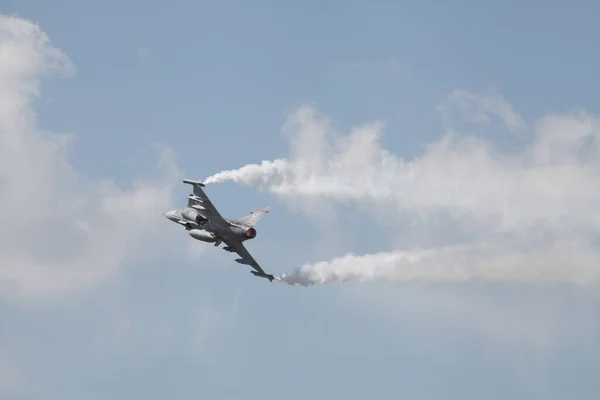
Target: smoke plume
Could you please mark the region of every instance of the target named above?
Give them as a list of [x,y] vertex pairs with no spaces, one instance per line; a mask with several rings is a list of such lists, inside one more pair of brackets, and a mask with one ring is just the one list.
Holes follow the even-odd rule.
[[281,275],[278,280],[288,284],[306,286],[345,281],[356,279],[360,281],[419,282],[431,284],[446,283],[461,283],[474,281],[513,284],[568,284],[587,285],[600,283],[600,273],[598,253],[585,244],[577,241],[522,245],[515,243],[488,243],[448,246],[440,248],[387,252],[359,256],[352,254],[326,261],[305,265],[288,274]]
[[394,206],[398,214],[427,217],[442,212],[453,216],[481,221],[492,220],[506,229],[518,229],[542,222],[546,223],[573,222],[597,227],[600,223],[600,187],[597,183],[600,168],[599,121],[584,114],[545,117],[538,123],[534,141],[518,154],[504,154],[483,140],[473,137],[461,137],[452,133],[429,145],[425,153],[408,161],[398,158],[380,146],[381,124],[370,124],[354,129],[347,135],[340,135],[326,129],[327,123],[313,116],[315,111],[300,110],[293,118],[310,118],[305,124],[313,128],[322,125],[318,135],[302,126],[292,134],[292,157],[248,165],[236,170],[223,171],[206,179],[205,183],[219,183],[230,181],[267,190],[284,197],[310,197],[341,201],[357,200],[361,203],[389,204]]
[[[306,285],[353,279],[419,280],[431,282],[454,282],[469,281],[597,283],[600,272],[600,252],[597,239],[600,235],[600,124],[598,119],[583,113],[545,116],[532,125],[532,130],[505,100],[486,101],[485,96],[466,96],[464,91],[456,91],[439,109],[447,112],[454,104],[464,114],[471,110],[477,116],[462,115],[469,121],[483,124],[489,121],[482,116],[492,114],[501,117],[513,138],[515,129],[531,134],[529,142],[517,151],[511,151],[479,137],[461,135],[451,130],[439,140],[429,144],[424,152],[405,161],[383,148],[380,141],[384,124],[376,122],[356,127],[346,134],[336,131],[329,120],[309,107],[303,107],[291,116],[283,129],[290,140],[290,155],[286,157],[221,172],[206,179],[206,183],[235,182],[268,191],[284,198],[352,202],[370,212],[387,211],[386,218],[396,218],[415,223],[426,223],[438,217],[450,218],[455,227],[468,226],[474,230],[474,239],[459,246],[384,253],[360,256],[351,254],[325,262],[304,266],[279,279],[285,283]],[[531,235],[555,238],[543,241],[530,239]]]

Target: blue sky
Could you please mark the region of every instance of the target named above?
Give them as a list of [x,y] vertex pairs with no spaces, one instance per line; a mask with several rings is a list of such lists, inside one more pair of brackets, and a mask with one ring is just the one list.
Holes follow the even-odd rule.
[[[599,141],[599,58],[594,51],[600,32],[595,18],[600,8],[595,2],[516,2],[488,7],[474,1],[405,3],[323,2],[97,2],[0,1],[0,13],[18,18],[1,20],[0,73],[0,205],[11,212],[0,219],[0,397],[8,399],[158,399],[196,396],[215,398],[303,399],[307,397],[454,399],[596,399],[600,393],[600,295],[598,289],[600,192],[593,184],[600,150],[579,158],[563,149],[575,145],[575,132]],[[221,213],[235,218],[266,204],[274,208],[257,226],[258,236],[247,247],[267,271],[278,274],[352,253],[357,255],[483,240],[498,232],[513,235],[473,265],[489,265],[494,255],[509,253],[512,258],[493,264],[513,273],[498,281],[482,272],[483,281],[426,285],[410,280],[383,279],[301,287],[256,280],[227,253],[193,240],[162,216],[167,210],[184,205],[189,189],[180,178],[202,179],[220,171],[278,158],[328,160],[330,155],[314,141],[314,127],[322,127],[321,115],[342,133],[377,120],[385,122],[379,141],[365,145],[365,151],[386,149],[395,158],[426,160],[429,186],[408,186],[402,212],[377,194],[358,203],[341,198],[331,183],[362,180],[351,173],[359,164],[345,152],[337,153],[350,167],[344,176],[325,169],[319,177],[330,185],[313,192],[299,179],[286,195],[231,182],[206,187]],[[439,142],[450,129],[460,138],[486,140],[493,150],[487,159],[476,141],[436,153],[425,146]],[[466,171],[481,171],[481,178],[457,199],[439,188]],[[519,168],[531,141],[536,165],[574,167],[555,174],[536,168],[534,181]],[[500,183],[510,190],[510,213],[497,225],[497,203],[485,193],[495,193]],[[384,271],[369,258],[366,265],[343,263],[337,273],[345,276],[349,264],[357,271]],[[506,283],[533,265],[541,266],[524,285]],[[281,131],[295,114],[306,126],[288,134]],[[561,238],[548,248],[523,238],[532,236]],[[320,117],[297,116],[302,106],[311,106]],[[72,135],[67,146],[49,135]],[[552,260],[567,255],[571,263],[550,265]],[[511,117],[524,121],[520,129],[511,130]],[[532,247],[532,253],[518,254],[521,245]],[[39,97],[31,94],[40,76]],[[425,221],[417,216],[436,209]]]

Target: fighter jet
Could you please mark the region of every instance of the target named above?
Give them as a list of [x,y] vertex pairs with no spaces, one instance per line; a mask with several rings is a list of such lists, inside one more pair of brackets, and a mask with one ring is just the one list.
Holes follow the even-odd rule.
[[256,276],[266,278],[273,282],[274,276],[266,273],[254,259],[245,247],[243,242],[255,238],[257,233],[253,226],[270,211],[270,207],[259,208],[247,215],[236,219],[223,218],[202,189],[205,185],[199,181],[184,179],[183,183],[193,185],[193,193],[188,196],[187,208],[171,210],[164,214],[166,218],[183,226],[191,237],[201,241],[213,243],[217,247],[222,243],[227,244],[222,248],[226,251],[237,253],[241,258],[235,259],[238,263],[251,266],[256,271],[249,271]]

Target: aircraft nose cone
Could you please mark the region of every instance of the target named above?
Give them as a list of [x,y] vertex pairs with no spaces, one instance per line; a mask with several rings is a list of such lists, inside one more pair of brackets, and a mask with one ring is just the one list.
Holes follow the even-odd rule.
[[167,212],[164,215],[167,219],[172,220],[176,219],[175,218],[175,211],[172,210]]

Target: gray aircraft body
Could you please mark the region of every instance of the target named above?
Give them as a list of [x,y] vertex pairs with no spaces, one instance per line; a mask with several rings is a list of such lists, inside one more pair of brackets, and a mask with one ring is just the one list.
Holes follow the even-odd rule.
[[245,247],[243,242],[255,238],[257,233],[254,225],[270,211],[270,207],[259,208],[244,217],[235,219],[223,218],[202,189],[205,185],[199,181],[184,179],[183,183],[193,185],[193,193],[188,196],[187,208],[172,210],[164,214],[166,218],[183,226],[192,238],[202,241],[212,243],[217,247],[222,243],[226,243],[224,250],[237,253],[241,258],[235,259],[237,263],[248,265],[256,270],[250,272],[258,277],[266,278],[270,281],[276,278],[272,275],[266,274]]

